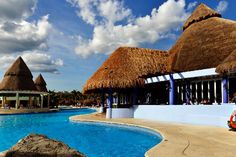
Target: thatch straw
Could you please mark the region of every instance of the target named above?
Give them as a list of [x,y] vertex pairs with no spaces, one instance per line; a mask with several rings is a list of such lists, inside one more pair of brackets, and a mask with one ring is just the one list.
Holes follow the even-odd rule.
[[191,24],[207,19],[211,17],[221,17],[221,15],[212,9],[205,5],[205,4],[202,3],[199,5],[198,6],[189,18],[188,18],[183,27],[183,30],[187,29]]
[[[214,68],[218,66],[224,59],[230,55],[230,53],[236,49],[236,22],[231,20],[223,19],[218,17],[214,17],[209,16],[207,19],[203,19],[192,24],[188,26],[177,41],[175,45],[171,48],[169,62],[171,62],[169,69],[174,72],[178,72],[196,70],[210,68]],[[201,9],[206,10],[209,8],[205,9],[205,5],[201,5],[195,12],[202,12],[198,10]]]
[[111,54],[111,55],[100,67],[86,83],[83,90],[85,92],[102,88],[129,88],[143,86],[144,84],[144,79],[140,76],[147,75],[157,73],[165,73],[167,70],[167,58],[168,54],[164,51],[153,50],[149,49],[129,47],[121,47]]
[[218,73],[224,74],[229,73],[236,72],[236,50],[234,50],[221,64],[217,66],[216,71]]
[[47,85],[42,75],[40,73],[39,75],[35,80],[34,82],[36,87],[38,91],[44,92],[48,92],[47,91],[46,85]]
[[23,90],[30,91],[36,91],[36,88],[34,83],[32,79],[33,77],[29,69],[21,57],[19,57],[6,72],[2,81],[0,85],[0,90],[4,90],[19,91]]

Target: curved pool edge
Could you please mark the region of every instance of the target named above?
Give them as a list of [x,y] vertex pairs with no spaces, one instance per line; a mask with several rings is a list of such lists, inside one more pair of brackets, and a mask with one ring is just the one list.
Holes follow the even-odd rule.
[[160,135],[162,139],[160,143],[157,144],[152,147],[147,151],[145,152],[144,156],[147,157],[154,157],[150,155],[152,151],[158,149],[158,145],[159,147],[165,140],[164,132],[163,134],[160,130],[146,126],[137,124],[126,123],[111,121],[99,120],[83,119],[78,118],[84,116],[95,115],[99,113],[100,112],[93,112],[95,113],[90,113],[81,115],[77,115],[69,117],[69,120],[73,122],[83,122],[100,123],[112,124],[128,126],[133,127],[137,127],[142,128],[153,131],[155,133]]

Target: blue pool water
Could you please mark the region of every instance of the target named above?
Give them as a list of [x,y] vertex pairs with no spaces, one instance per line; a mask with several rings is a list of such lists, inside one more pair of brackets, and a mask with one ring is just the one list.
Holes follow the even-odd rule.
[[145,152],[152,147],[157,144],[161,141],[161,137],[159,135],[152,132],[135,127],[127,127],[119,125],[114,125],[99,123],[95,123],[73,122],[69,121],[69,117],[74,115],[85,114],[94,112],[94,110],[88,109],[78,109],[74,110],[63,110],[59,112],[53,113],[30,114],[14,115],[0,115],[0,152],[10,148],[13,145],[20,139],[24,137],[30,133],[35,133],[44,134],[51,138],[62,141],[69,145],[71,147],[81,151],[85,154],[90,157],[143,157]]

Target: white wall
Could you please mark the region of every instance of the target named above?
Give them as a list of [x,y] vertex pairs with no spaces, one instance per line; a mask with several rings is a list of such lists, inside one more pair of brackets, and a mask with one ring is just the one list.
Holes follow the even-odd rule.
[[228,127],[227,122],[232,112],[236,109],[236,105],[228,104],[224,104],[226,105],[136,105],[134,108],[134,118],[146,119],[153,120],[169,122],[186,123],[192,124],[207,125],[213,126]]
[[[112,110],[111,117],[114,118],[133,118],[133,112],[134,114],[133,108],[112,108]],[[109,109],[107,109],[107,114],[110,114]],[[108,116],[109,115],[105,116],[108,117]]]

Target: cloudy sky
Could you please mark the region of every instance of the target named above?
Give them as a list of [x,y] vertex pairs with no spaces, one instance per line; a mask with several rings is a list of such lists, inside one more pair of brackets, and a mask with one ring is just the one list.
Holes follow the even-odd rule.
[[6,70],[9,66],[18,56],[22,56],[35,77],[41,72],[44,76],[50,90],[72,90],[74,89],[81,90],[83,85],[87,80],[113,51],[120,46],[136,46],[166,50],[171,47],[181,33],[183,23],[190,15],[196,6],[202,2],[221,13],[224,18],[236,20],[235,8],[236,4],[236,0],[177,0],[179,1],[171,0],[98,0],[0,0],[0,77],[2,78]]

